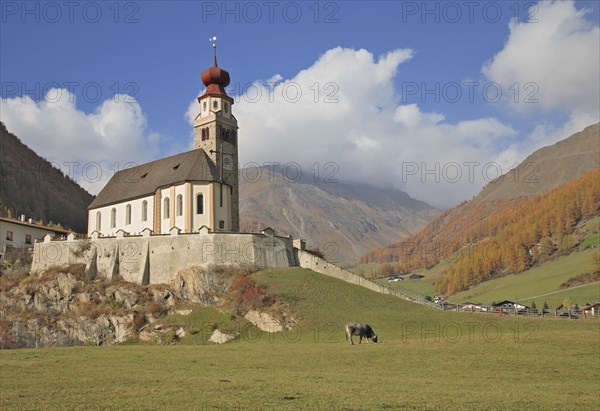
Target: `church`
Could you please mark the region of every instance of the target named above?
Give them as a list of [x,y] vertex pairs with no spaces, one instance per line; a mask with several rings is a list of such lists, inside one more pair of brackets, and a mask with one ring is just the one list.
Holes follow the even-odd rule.
[[231,111],[234,101],[225,91],[231,80],[227,71],[218,67],[215,42],[213,43],[214,57],[213,66],[203,71],[200,76],[207,90],[198,98],[199,112],[194,123],[194,150],[144,164],[117,172],[100,192],[88,208],[88,236],[95,232],[99,236],[115,236],[119,230],[130,235],[138,235],[148,229],[154,234],[168,234],[175,227],[183,233],[194,233],[204,226],[211,232],[239,232],[238,134],[237,120]]

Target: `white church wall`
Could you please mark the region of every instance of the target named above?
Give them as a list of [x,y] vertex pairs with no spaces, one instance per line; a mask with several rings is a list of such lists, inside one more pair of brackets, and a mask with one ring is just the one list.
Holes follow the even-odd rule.
[[[89,211],[88,230],[88,235],[97,230],[104,236],[114,236],[119,229],[121,229],[131,234],[139,234],[146,228],[153,229],[153,218],[154,202],[153,195],[132,200],[91,210]],[[147,202],[147,216],[146,221],[142,221],[142,209],[144,200]],[[127,205],[131,205],[131,222],[127,225],[126,217],[127,209]],[[112,226],[111,215],[113,209],[116,209],[116,223],[114,227]],[[97,224],[97,218],[99,212],[100,214],[100,228]]]
[[[171,215],[174,211],[174,200],[171,191],[171,187],[167,187],[160,190],[160,211],[161,227],[160,234],[168,234],[173,225],[171,223]],[[167,208],[166,201],[168,198],[168,211],[165,209]]]
[[[174,213],[174,219],[175,221],[174,226],[177,227],[183,231],[185,231],[185,218],[186,212],[189,207],[189,202],[187,196],[185,192],[185,188],[184,184],[180,184],[182,185],[175,186],[175,195],[172,201],[172,208],[171,212]],[[182,200],[182,209],[178,211],[178,196],[181,196]],[[181,213],[178,212],[181,211]]]
[[[193,209],[192,212],[192,231],[197,232],[203,225],[212,228],[212,222],[210,221],[209,198],[210,200],[209,189],[209,183],[193,183],[192,186]],[[203,198],[204,209],[202,214],[197,213],[196,201],[198,194],[202,194]]]

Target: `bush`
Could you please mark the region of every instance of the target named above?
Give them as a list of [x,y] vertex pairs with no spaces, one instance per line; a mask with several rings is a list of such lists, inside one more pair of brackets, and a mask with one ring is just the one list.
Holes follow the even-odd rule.
[[238,315],[242,315],[248,312],[248,311],[258,309],[270,305],[275,301],[274,297],[263,288],[259,286],[253,278],[248,274],[242,274],[235,277],[229,289],[233,310]]

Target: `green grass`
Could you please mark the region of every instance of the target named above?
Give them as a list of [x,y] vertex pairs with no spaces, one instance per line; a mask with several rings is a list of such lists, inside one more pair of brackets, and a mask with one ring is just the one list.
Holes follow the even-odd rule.
[[582,241],[579,245],[579,250],[584,250],[592,246],[598,248],[600,245],[600,233],[596,233],[589,236]]
[[433,296],[436,294],[434,284],[437,279],[441,277],[450,264],[448,259],[444,259],[435,266],[428,270],[426,269],[419,269],[411,271],[411,273],[423,274],[424,278],[417,280],[394,281],[390,282],[386,278],[375,280],[377,282],[381,284],[406,293],[423,297],[428,296]]
[[379,279],[375,281],[385,286],[388,286],[393,289],[405,292],[412,295],[416,295],[424,297],[428,295],[432,297],[435,293],[434,286],[431,280],[427,278],[423,278],[418,280],[411,280],[407,279],[403,281],[393,282],[395,281],[390,282],[386,279]]
[[542,308],[545,301],[549,307],[555,308],[561,305],[567,298],[574,304],[578,304],[581,306],[589,302],[590,303],[600,301],[600,283],[594,283],[574,288],[561,290],[544,295],[539,294],[534,298],[530,298],[520,299],[521,302],[529,307],[534,300],[537,308]]
[[[0,409],[137,409],[253,410],[274,409],[311,410],[459,409],[586,410],[597,408],[600,371],[600,348],[598,344],[598,323],[592,320],[532,319],[436,311],[377,293],[302,269],[293,268],[260,272],[254,275],[260,283],[276,285],[279,295],[292,305],[300,320],[298,330],[271,336],[254,331],[233,342],[222,345],[195,344],[168,346],[137,345],[2,351],[0,355]],[[342,327],[346,321],[364,321],[371,324],[380,337],[382,343],[351,346],[345,342]],[[172,320],[193,323],[230,321],[211,310]]]
[[[570,278],[580,274],[592,271],[592,261],[591,257],[593,249],[580,252],[575,252],[567,256],[562,257],[538,267],[533,268],[519,274],[507,276],[491,280],[476,286],[469,290],[458,293],[450,298],[450,302],[461,302],[470,301],[490,304],[494,301],[509,300],[518,300],[528,305],[532,302],[532,297],[561,290],[560,285]],[[535,302],[538,307],[542,306],[545,300],[552,307],[560,305],[565,297],[569,296],[573,304],[577,303],[581,305],[587,302],[600,300],[600,288],[597,283],[586,286],[569,290],[551,296],[536,298]]]
[[598,233],[600,230],[600,215],[589,220],[582,226],[580,230],[585,232],[594,233]]

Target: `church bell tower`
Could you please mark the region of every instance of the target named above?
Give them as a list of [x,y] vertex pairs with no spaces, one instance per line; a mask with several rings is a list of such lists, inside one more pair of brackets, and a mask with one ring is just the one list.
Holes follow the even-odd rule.
[[204,150],[211,160],[220,179],[219,186],[216,190],[217,202],[223,201],[223,190],[230,190],[231,206],[231,231],[239,232],[239,198],[238,165],[238,148],[237,121],[232,112],[234,100],[226,94],[225,88],[230,82],[230,77],[227,71],[218,67],[216,49],[216,37],[211,37],[214,53],[214,59],[213,66],[201,72],[201,79],[206,88],[204,94],[198,98],[200,106],[200,111],[194,122],[195,138],[195,148]]

